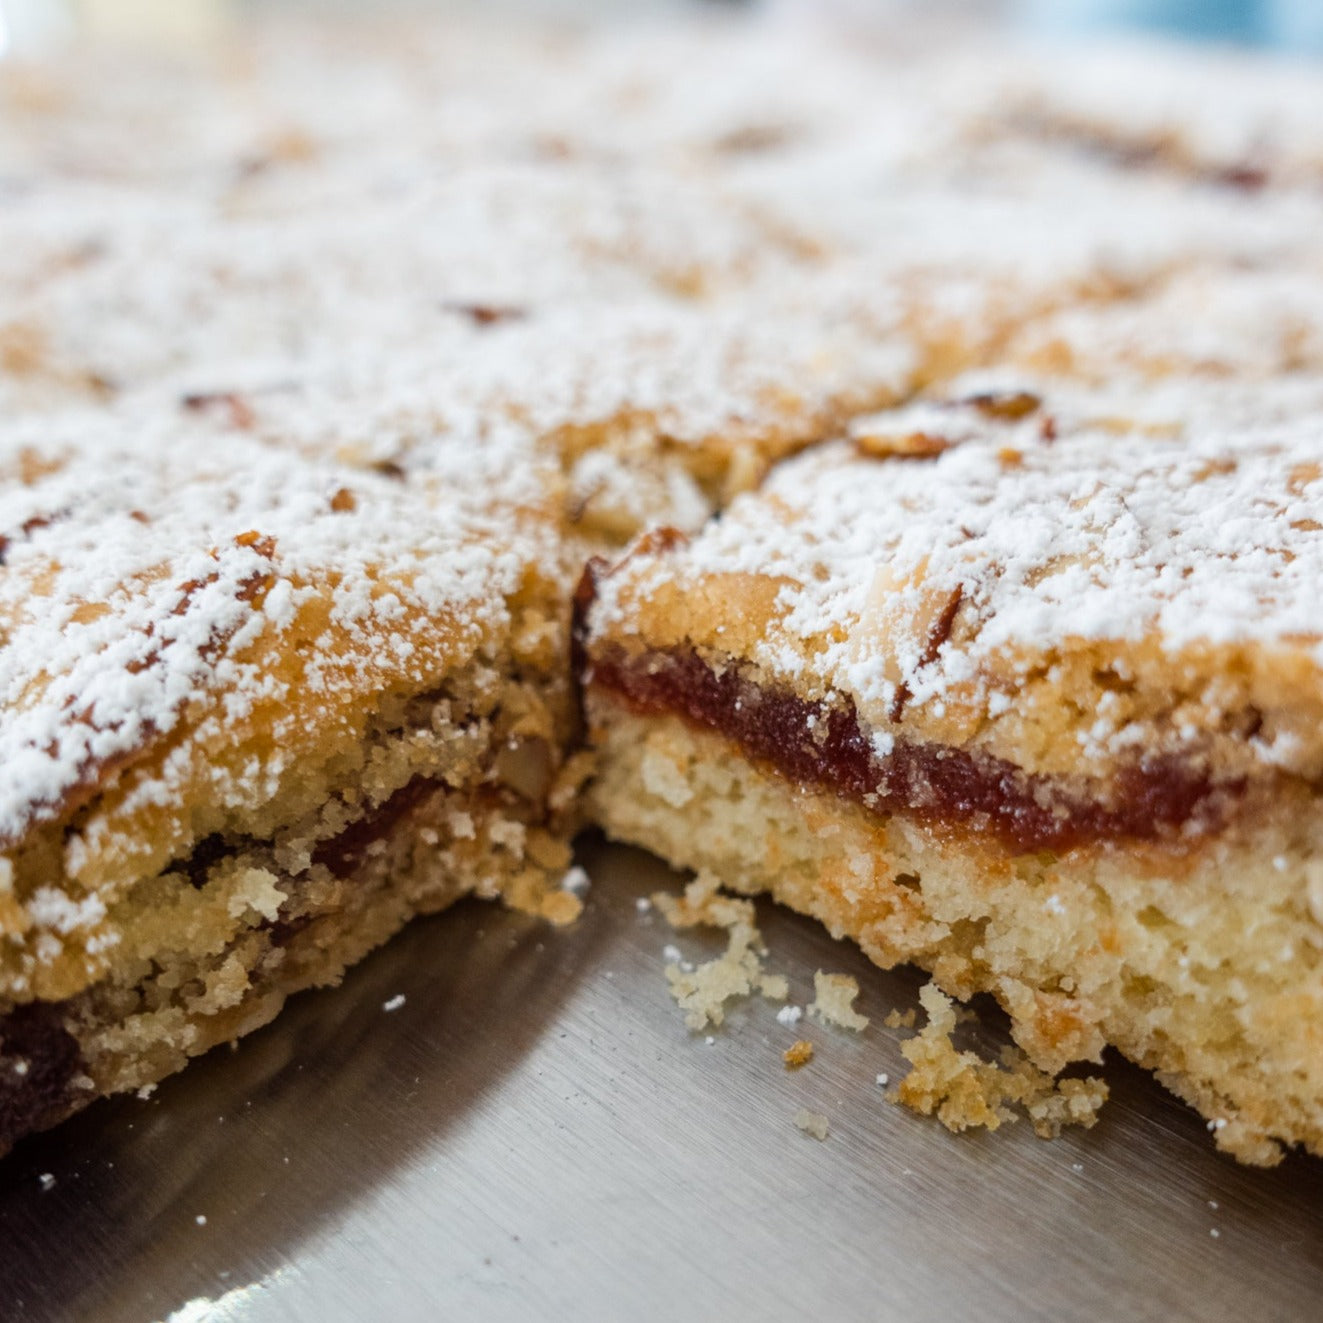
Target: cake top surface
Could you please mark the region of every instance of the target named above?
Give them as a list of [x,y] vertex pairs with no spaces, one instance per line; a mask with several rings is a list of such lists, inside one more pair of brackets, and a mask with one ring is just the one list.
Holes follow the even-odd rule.
[[[648,397],[658,375],[629,352],[600,362],[604,345],[637,342],[634,325],[743,322],[745,336],[789,338],[795,300],[885,311],[881,329],[899,347],[896,320],[909,301],[975,322],[992,292],[1021,306],[1060,302],[1103,276],[1136,285],[1189,260],[1293,259],[1318,248],[1315,199],[1301,187],[1220,188],[1181,168],[1118,170],[1106,159],[1058,151],[1001,113],[1011,87],[1051,102],[1060,55],[1031,55],[1007,43],[995,62],[897,32],[813,20],[811,7],[792,6],[759,19],[567,28],[453,22],[366,31],[332,23],[258,22],[240,39],[182,61],[83,53],[46,65],[0,69],[0,162],[7,241],[0,256],[0,404],[64,407],[73,392],[95,400],[196,377],[337,375],[373,364],[464,364],[465,374],[527,386],[535,376],[570,391],[592,364],[607,395]],[[1236,121],[1304,153],[1308,116],[1269,119],[1248,109]],[[735,379],[726,399],[709,382],[693,407],[707,416],[751,407]],[[1243,59],[1235,80],[1270,100],[1277,72]],[[520,333],[497,337],[463,308],[514,313]],[[1167,56],[1068,58],[1116,74]],[[843,365],[841,377],[872,385],[876,362]],[[1109,110],[1122,130],[1133,107],[1119,92]],[[674,375],[694,375],[680,353]]]
[[[275,721],[263,744],[277,750],[295,728],[334,724],[355,696],[428,684],[502,646],[511,625],[510,600],[540,577],[548,586],[530,596],[552,608],[564,590],[556,471],[539,461],[521,434],[490,432],[479,450],[437,438],[407,480],[388,464],[304,453],[259,442],[209,419],[244,407],[232,398],[198,396],[174,418],[72,413],[9,424],[0,438],[0,510],[5,571],[0,576],[0,685],[6,712],[0,731],[0,836],[13,843],[31,822],[69,811],[116,769],[210,720],[229,724],[238,740],[257,709]],[[136,790],[144,798],[170,796],[168,769]]]
[[[1288,715],[1318,709],[1323,646],[1316,587],[1323,564],[1323,456],[1316,383],[1286,385],[1277,393],[1190,381],[1168,383],[1167,396],[1042,385],[1003,374],[954,382],[948,396],[854,422],[848,439],[787,463],[689,545],[630,556],[600,586],[594,625],[600,640],[656,647],[693,646],[748,661],[763,678],[810,693],[848,696],[884,741],[901,726],[936,737],[985,738],[1011,706],[1032,708],[1036,683],[1068,688],[1083,660],[1086,688],[1061,704],[1057,722],[1074,730],[1064,747],[1103,758],[1163,730],[1164,738],[1189,743],[1216,732],[1231,712],[1257,705],[1261,717],[1251,741],[1255,758],[1294,767],[1317,760],[1318,737]],[[1124,702],[1102,696],[1108,686],[1129,692]]]
[[[1308,162],[1318,136],[1306,80],[1291,78],[1288,109],[1270,115],[1278,69],[1246,60],[1173,68],[1213,95],[1227,77],[1244,134],[1205,141],[1160,98],[1140,109],[1121,92],[1085,93],[1167,56],[1082,57],[1080,89],[1056,70],[1062,58],[1006,46],[999,61],[906,31],[815,18],[814,6],[789,5],[761,18],[580,28],[415,22],[401,28],[275,19],[184,59],[77,52],[45,64],[0,66],[0,391],[4,534],[0,835],[13,840],[35,806],[53,814],[88,777],[176,724],[203,690],[240,720],[254,691],[345,653],[347,688],[436,672],[440,655],[425,652],[491,636],[530,566],[564,567],[553,538],[566,514],[612,540],[660,517],[692,527],[787,452],[846,430],[851,418],[1014,345],[1034,364],[1033,328],[1081,344],[1110,326],[1118,361],[1163,362],[1175,326],[1187,368],[1225,370],[1268,378],[1309,365],[1320,314],[1313,284],[1282,274],[1323,269],[1314,186],[1305,167],[1258,176],[1204,168],[1263,138],[1282,161]],[[796,483],[811,474],[794,526],[842,567],[864,564],[863,536],[902,561],[935,529],[925,572],[942,592],[962,554],[1022,566],[1021,580],[970,579],[967,604],[997,607],[979,636],[1025,639],[1049,584],[1023,568],[1034,557],[1097,557],[1102,585],[1121,579],[1125,522],[1115,499],[1062,521],[1054,542],[1006,545],[994,520],[958,555],[942,510],[1032,500],[1044,528],[1065,484],[1104,428],[1063,426],[1052,459],[1028,443],[1016,474],[989,459],[999,442],[978,435],[927,464],[860,466],[860,491],[838,447],[775,478],[767,496],[792,511]],[[1239,431],[1247,473],[1308,445],[1289,425],[1312,387],[1302,380],[1271,394],[1218,397],[1264,444]],[[1251,613],[1253,551],[1194,577],[1241,586],[1223,626],[1286,631],[1306,557],[1287,519],[1281,584]],[[914,521],[853,520],[822,541],[808,493],[839,483],[841,512],[866,509],[861,489],[916,504]],[[1066,149],[1040,126],[1092,118],[1121,141],[1153,135],[1185,145],[1144,156]],[[747,519],[748,535],[720,555],[798,555],[747,501],[697,545],[706,556]],[[1059,604],[1072,631],[1110,618],[1102,587]],[[1212,424],[1155,484],[1176,488],[1199,446],[1232,445],[1231,427]],[[803,590],[800,639],[848,601]],[[1180,641],[1180,605],[1153,598],[1154,628]],[[1244,500],[1252,478],[1228,473],[1201,494]],[[1117,405],[1123,417],[1148,408],[1188,421],[1177,398]],[[320,633],[296,609],[303,593],[328,607]],[[1095,480],[1125,486],[1121,442]],[[858,663],[858,694],[882,702],[887,689]],[[1274,336],[1247,334],[1243,307],[1257,308]],[[376,624],[361,637],[339,627],[360,609]],[[934,697],[941,666],[904,683]],[[247,671],[231,661],[246,647],[270,651]],[[1139,630],[1141,593],[1122,623]]]

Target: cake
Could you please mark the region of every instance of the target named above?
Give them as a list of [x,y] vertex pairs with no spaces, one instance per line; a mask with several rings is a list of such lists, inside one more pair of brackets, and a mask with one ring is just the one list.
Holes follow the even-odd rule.
[[[1319,420],[1323,418],[1323,261],[1314,196],[1323,149],[1316,89],[1252,59],[1127,51],[1048,56],[985,38],[849,24],[791,5],[778,14],[579,28],[265,17],[217,48],[174,59],[86,49],[0,68],[0,629],[0,1149],[101,1095],[142,1088],[271,1018],[291,991],[332,980],[413,916],[477,894],[566,922],[580,903],[562,884],[584,822],[748,893],[765,891],[854,938],[879,962],[920,962],[947,994],[996,994],[1034,1071],[1054,1072],[1111,1044],[1154,1069],[1211,1120],[1220,1145],[1256,1163],[1295,1143],[1320,1151],[1323,1061],[1318,1045],[1317,657],[1308,586],[1317,569]],[[1216,134],[1165,97],[1117,95],[1138,74],[1204,105],[1234,87]]]
[[579,651],[591,740],[600,757],[592,810],[609,834],[811,914],[884,965],[918,962],[953,996],[993,993],[1034,1064],[1052,1072],[1114,1046],[1158,1075],[1210,1118],[1219,1145],[1254,1163],[1275,1160],[1279,1141],[1318,1149],[1323,1138],[1320,972],[1323,968],[1323,872],[1319,864],[1319,642],[1314,601],[1323,529],[1316,415],[1227,429],[1209,420],[1181,435],[1125,419],[1125,397],[1059,406],[1050,394],[1004,390],[934,400],[854,425],[854,436],[786,464],[696,538],[653,533],[613,566],[594,561],[580,588]]
[[4,836],[0,1143],[58,1119],[92,1096],[151,1085],[195,1054],[268,1021],[291,990],[330,981],[414,914],[438,909],[467,892],[487,893],[564,920],[578,907],[558,886],[570,860],[556,794],[575,711],[563,662],[564,557],[555,478],[519,445],[490,442],[480,457],[436,449],[431,469],[405,483],[388,471],[290,455],[253,442],[161,429],[121,433],[80,414],[42,423],[39,449],[12,435],[3,447],[4,527]]

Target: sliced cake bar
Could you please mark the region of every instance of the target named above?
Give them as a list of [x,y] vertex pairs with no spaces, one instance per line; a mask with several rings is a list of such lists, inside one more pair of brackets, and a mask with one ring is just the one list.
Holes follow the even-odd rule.
[[692,541],[662,531],[642,540],[618,565],[592,564],[579,589],[578,651],[592,739],[601,758],[593,809],[610,834],[750,892],[764,891],[853,938],[881,965],[917,961],[952,995],[995,994],[1033,1061],[1052,1072],[1115,1044],[1204,1112],[1221,1146],[1250,1162],[1273,1162],[1283,1141],[1323,1151],[1323,817],[1317,786],[1323,770],[1323,645],[1316,591],[1323,560],[1323,468],[1313,420],[1225,427],[1187,398],[1184,430],[1127,421],[1127,399],[1002,389],[929,402],[855,426],[855,437],[787,463]]

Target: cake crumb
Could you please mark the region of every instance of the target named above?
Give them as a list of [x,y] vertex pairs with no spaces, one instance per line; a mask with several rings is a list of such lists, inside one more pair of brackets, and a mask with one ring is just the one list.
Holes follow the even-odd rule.
[[814,1053],[813,1045],[810,1041],[801,1039],[796,1041],[783,1052],[783,1060],[787,1070],[796,1070],[801,1068],[811,1061]]
[[766,951],[754,919],[754,902],[722,893],[719,880],[711,873],[700,873],[686,888],[681,898],[662,892],[653,896],[653,902],[674,929],[708,925],[725,929],[728,936],[725,954],[694,967],[673,957],[680,953],[668,945],[664,952],[670,961],[664,970],[672,995],[684,1012],[686,1027],[695,1032],[724,1023],[726,1002],[758,992],[776,999],[789,993],[785,978],[765,972],[762,961]]
[[136,1097],[142,1101],[147,1101],[155,1092],[157,1088],[157,1084],[153,1082],[142,1085],[136,1092]]
[[815,999],[808,1007],[809,1014],[823,1023],[858,1032],[866,1028],[870,1020],[853,1009],[853,1003],[859,994],[858,982],[851,976],[840,974],[829,974],[819,970],[814,974]]
[[382,1010],[385,1012],[393,1012],[404,1006],[406,1002],[406,996],[403,994],[397,994],[383,1003]]
[[554,926],[563,927],[573,923],[583,912],[583,903],[579,896],[572,891],[563,890],[548,892],[535,911]]
[[912,1029],[916,1022],[916,1011],[912,1007],[902,1012],[897,1009],[890,1010],[883,1022],[886,1027],[894,1029],[899,1028]]
[[978,1126],[995,1131],[1002,1123],[1014,1119],[1013,1105],[1022,1108],[1039,1137],[1054,1138],[1067,1124],[1091,1128],[1108,1093],[1106,1083],[1097,1077],[1057,1079],[1034,1066],[1019,1048],[1003,1049],[1000,1064],[983,1061],[972,1052],[956,1050],[950,1039],[957,1021],[954,1003],[931,982],[920,991],[920,1001],[929,1021],[920,1033],[900,1046],[912,1067],[898,1087],[893,1099],[924,1115],[934,1115],[954,1133]]
[[829,1124],[828,1119],[825,1115],[801,1107],[795,1114],[794,1123],[801,1131],[820,1141],[826,1140],[829,1132]]

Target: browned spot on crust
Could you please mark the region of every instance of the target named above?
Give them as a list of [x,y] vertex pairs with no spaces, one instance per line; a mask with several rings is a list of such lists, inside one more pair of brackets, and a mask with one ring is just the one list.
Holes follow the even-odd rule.
[[[919,662],[920,668],[928,666],[935,661],[942,646],[949,638],[956,615],[963,600],[963,586],[957,585],[931,626]],[[903,680],[897,687],[888,715],[893,722],[898,722],[903,715],[904,708],[912,694]]]
[[792,130],[786,125],[772,124],[751,124],[730,131],[715,140],[713,147],[717,152],[734,155],[757,154],[773,150],[787,144],[793,136]]
[[250,548],[257,554],[269,559],[273,558],[277,543],[274,537],[262,534],[255,530],[250,530],[235,536],[234,540],[237,546]]
[[251,430],[256,421],[256,416],[250,404],[236,391],[189,392],[180,398],[182,406],[190,412],[216,416],[229,425],[239,430]]
[[69,518],[72,512],[66,508],[47,513],[31,516],[21,524],[15,533],[0,535],[0,566],[6,564],[9,550],[16,542],[31,540],[34,534],[41,530],[59,523]]
[[973,407],[986,417],[999,421],[1018,421],[1037,411],[1042,402],[1039,396],[1026,391],[1000,391],[996,392],[982,392],[971,396],[962,402]]
[[854,437],[854,443],[857,453],[868,458],[926,459],[935,458],[951,447],[952,441],[934,433],[918,430],[904,433],[877,433],[861,432]]
[[477,326],[485,327],[526,318],[528,314],[526,309],[510,305],[499,305],[473,302],[447,301],[442,305],[446,310],[467,317]]

